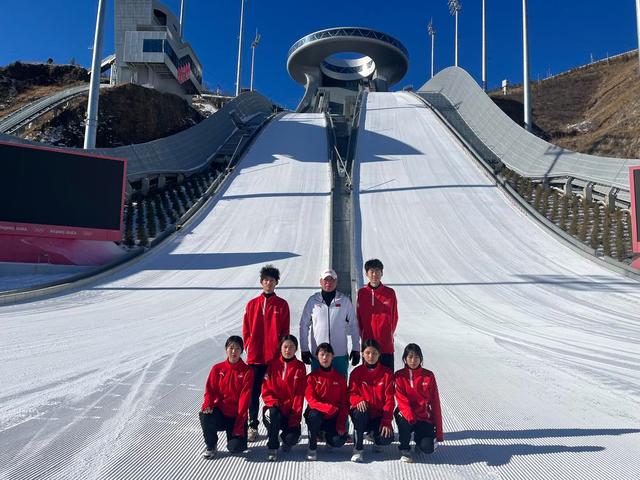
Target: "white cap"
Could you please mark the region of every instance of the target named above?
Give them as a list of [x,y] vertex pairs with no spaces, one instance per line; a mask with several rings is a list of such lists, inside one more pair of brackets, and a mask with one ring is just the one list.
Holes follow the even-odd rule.
[[331,277],[335,280],[337,279],[337,275],[334,269],[327,269],[325,271],[324,269],[320,275],[320,279],[324,279],[327,277]]

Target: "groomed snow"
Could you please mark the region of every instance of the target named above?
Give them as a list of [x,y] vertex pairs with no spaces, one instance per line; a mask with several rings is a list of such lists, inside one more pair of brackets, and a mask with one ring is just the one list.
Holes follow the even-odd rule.
[[410,93],[373,93],[368,95],[364,132],[359,133],[357,149],[362,258],[379,257],[386,266],[383,281],[397,291],[400,318],[396,346],[396,365],[406,343],[420,343],[426,356],[426,366],[436,373],[444,407],[445,441],[438,453],[428,460],[432,478],[464,477],[497,478],[640,478],[640,306],[640,283],[614,274],[574,252],[522,214],[473,161],[432,112]]
[[[226,190],[177,236],[130,267],[104,281],[77,292],[40,301],[1,308],[0,373],[0,471],[5,478],[96,478],[105,476],[122,456],[127,470],[117,478],[142,478],[136,468],[146,469],[150,461],[164,469],[173,455],[184,456],[188,469],[215,468],[204,465],[198,457],[203,443],[196,418],[209,368],[224,357],[224,341],[230,334],[240,334],[245,302],[259,293],[259,268],[268,262],[277,265],[283,274],[278,292],[290,302],[295,325],[307,297],[318,288],[319,273],[328,264],[329,246],[330,167],[328,162],[326,122],[322,114],[285,114],[269,124],[237,168]],[[151,430],[153,441],[146,443],[143,457],[137,457],[131,446]],[[186,435],[188,449],[181,451],[180,435]],[[174,418],[182,419],[182,426],[176,426]],[[149,451],[162,460],[148,458]]]
[[320,447],[318,463],[304,462],[305,441],[277,463],[266,463],[265,433],[247,454],[204,461],[200,457],[203,446],[197,415],[209,366],[222,359],[224,338],[239,331],[244,303],[257,292],[257,271],[263,263],[274,262],[284,274],[278,292],[290,302],[294,333],[305,299],[318,288],[318,273],[328,260],[330,183],[324,118],[318,115],[288,114],[271,123],[250,150],[221,196],[178,236],[116,276],[78,292],[32,303],[1,308],[0,373],[0,478],[115,478],[119,479],[236,478],[351,478],[392,479],[462,478],[637,478],[639,457],[638,284],[608,272],[571,251],[519,213],[474,164],[432,114],[408,94],[370,94],[358,145],[362,256],[379,256],[386,265],[384,279],[397,290],[400,303],[396,366],[404,344],[414,340],[424,348],[427,366],[436,372],[444,405],[446,440],[435,454],[409,466],[398,461],[397,443],[374,455],[367,448],[365,465],[351,464],[349,447],[329,454]]

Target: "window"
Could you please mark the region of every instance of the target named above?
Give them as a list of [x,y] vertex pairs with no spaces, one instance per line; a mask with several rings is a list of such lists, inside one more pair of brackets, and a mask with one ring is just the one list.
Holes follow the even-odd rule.
[[143,39],[143,52],[154,53],[159,53],[163,52],[163,40],[159,39]]

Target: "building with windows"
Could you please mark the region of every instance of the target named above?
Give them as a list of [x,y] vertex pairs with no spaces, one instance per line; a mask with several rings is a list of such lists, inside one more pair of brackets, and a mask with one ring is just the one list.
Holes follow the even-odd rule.
[[167,7],[157,0],[115,0],[115,37],[116,57],[112,73],[112,83],[116,84],[133,83],[180,95],[193,95],[202,92],[202,66],[191,46],[181,38],[180,21]]

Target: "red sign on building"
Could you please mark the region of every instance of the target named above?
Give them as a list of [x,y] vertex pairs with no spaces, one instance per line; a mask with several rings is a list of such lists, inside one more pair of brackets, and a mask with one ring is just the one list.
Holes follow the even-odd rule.
[[185,82],[190,79],[189,78],[191,73],[191,67],[190,63],[187,62],[178,68],[177,72],[178,74],[178,82],[181,84]]

